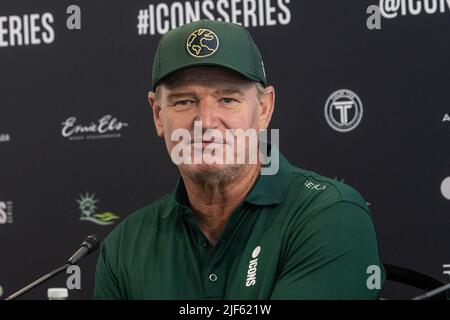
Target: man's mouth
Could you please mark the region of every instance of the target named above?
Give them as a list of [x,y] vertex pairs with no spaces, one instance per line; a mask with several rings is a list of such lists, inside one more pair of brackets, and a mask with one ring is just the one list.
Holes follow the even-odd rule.
[[209,137],[211,138],[207,138],[195,139],[191,140],[191,144],[206,144],[206,145],[214,143],[215,144],[224,144],[226,143],[222,140],[215,137]]

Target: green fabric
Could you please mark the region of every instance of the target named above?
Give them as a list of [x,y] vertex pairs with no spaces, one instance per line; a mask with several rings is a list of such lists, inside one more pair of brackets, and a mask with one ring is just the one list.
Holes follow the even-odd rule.
[[208,20],[201,20],[196,22],[190,23],[170,31],[161,38],[154,58],[153,67],[153,89],[155,89],[162,80],[175,72],[188,67],[204,65],[217,66],[222,66],[237,72],[249,79],[261,83],[266,86],[267,82],[262,57],[259,50],[246,29],[241,26],[232,23]]
[[[369,290],[366,284],[369,276],[366,269],[372,265],[381,266],[382,284],[386,277],[380,260],[375,230],[368,207],[358,192],[345,184],[293,166],[280,154],[280,169],[277,175],[260,177],[241,205],[232,213],[221,239],[215,247],[211,246],[198,227],[194,214],[190,208],[183,181],[179,180],[175,191],[131,215],[111,232],[103,243],[97,266],[94,298],[99,299],[342,299],[375,299],[379,297],[379,289]],[[260,250],[255,266],[254,257],[258,252],[257,246]]]

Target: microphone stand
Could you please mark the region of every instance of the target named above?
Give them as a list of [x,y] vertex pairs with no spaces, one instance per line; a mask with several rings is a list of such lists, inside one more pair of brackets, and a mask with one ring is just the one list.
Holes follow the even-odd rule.
[[99,238],[95,235],[91,235],[86,237],[83,242],[80,246],[78,250],[70,257],[66,264],[56,269],[42,277],[20,290],[5,299],[6,300],[13,300],[24,294],[42,283],[66,270],[70,265],[75,265],[84,257],[97,250],[99,243]]
[[61,273],[67,269],[71,264],[70,263],[66,263],[65,265],[58,268],[45,275],[27,286],[16,292],[5,299],[6,300],[13,300],[21,296],[32,289],[51,278]]
[[415,297],[411,300],[425,300],[435,296],[444,292],[450,290],[450,283],[446,283],[448,284],[439,287],[431,291],[427,292],[424,294]]

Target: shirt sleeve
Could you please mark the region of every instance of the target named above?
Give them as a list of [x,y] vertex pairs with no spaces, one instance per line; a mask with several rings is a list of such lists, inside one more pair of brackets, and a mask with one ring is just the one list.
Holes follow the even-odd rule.
[[[328,299],[332,300],[347,299],[377,299],[380,293],[379,289],[385,279],[385,272],[380,260],[375,228],[369,213],[357,204],[351,202],[343,201],[331,205],[304,217],[295,223],[287,242],[286,249],[283,253],[281,268],[270,299]],[[378,274],[371,272],[378,269],[379,281],[371,281]]]
[[93,299],[98,300],[116,300],[123,299],[114,270],[112,267],[114,264],[110,260],[107,250],[106,242],[104,242],[101,248],[97,263],[95,275],[95,288],[94,290]]

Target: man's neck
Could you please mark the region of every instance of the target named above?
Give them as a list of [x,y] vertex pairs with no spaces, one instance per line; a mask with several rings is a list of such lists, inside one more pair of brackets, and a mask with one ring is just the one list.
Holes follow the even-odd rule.
[[212,245],[216,244],[224,230],[226,224],[234,209],[239,206],[253,186],[260,174],[261,165],[246,165],[233,175],[227,177],[226,181],[221,181],[209,182],[206,180],[196,180],[186,175],[182,175],[191,206],[194,212],[200,228]]

